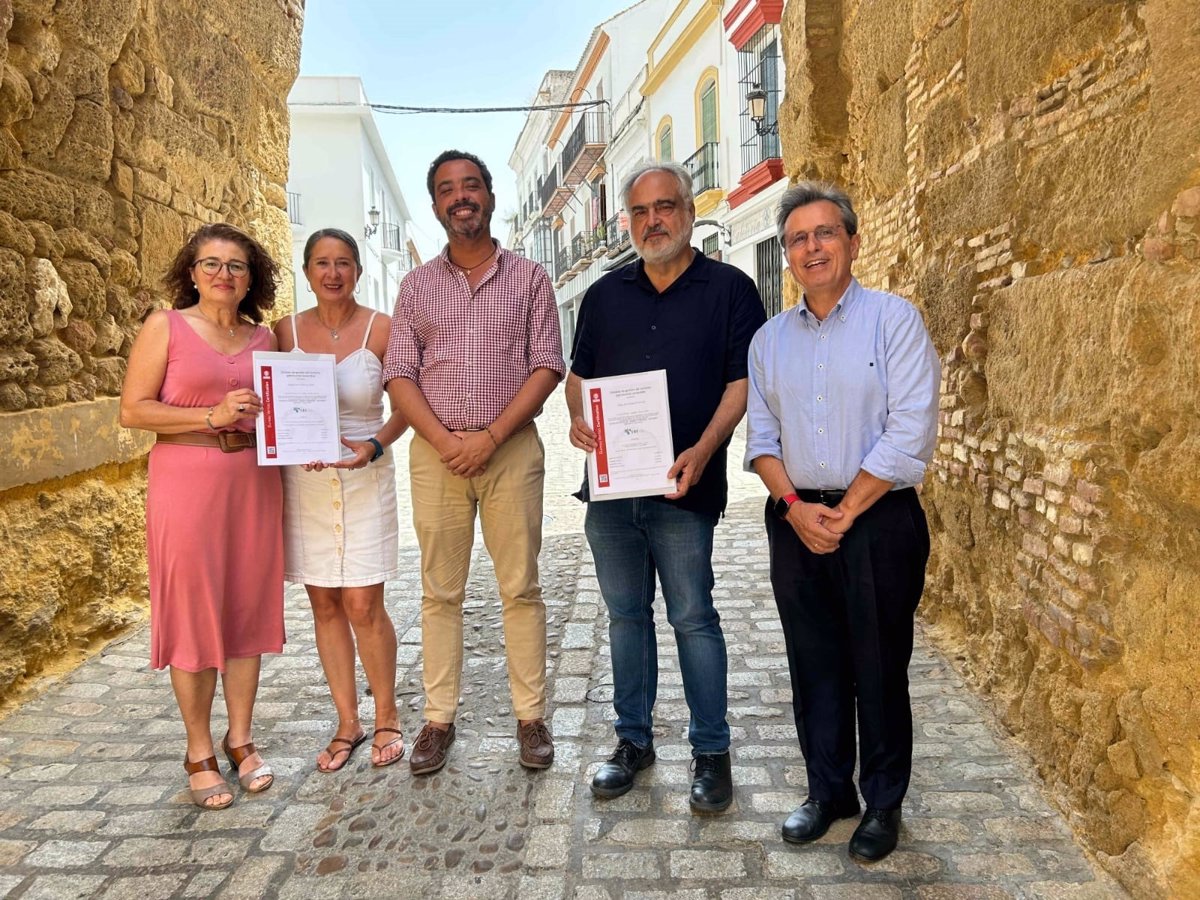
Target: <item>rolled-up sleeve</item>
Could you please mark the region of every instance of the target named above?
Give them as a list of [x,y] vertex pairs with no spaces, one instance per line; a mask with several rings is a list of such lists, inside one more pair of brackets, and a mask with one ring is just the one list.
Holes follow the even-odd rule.
[[530,286],[528,361],[530,373],[539,368],[545,368],[554,371],[560,379],[565,375],[566,369],[562,351],[562,343],[558,311],[550,281],[544,269],[540,266],[534,266]]
[[756,459],[765,455],[783,459],[780,421],[768,402],[767,377],[769,343],[766,329],[760,329],[750,343],[748,358],[747,431],[746,449],[743,466],[746,471],[752,471],[752,463]]
[[394,309],[387,348],[385,353],[382,380],[385,386],[393,379],[403,377],[418,382],[421,362],[421,352],[413,327],[413,278],[410,272],[401,282]]
[[935,448],[940,374],[940,361],[918,309],[904,302],[900,307],[886,336],[887,413],[884,431],[863,460],[862,469],[880,479],[897,484],[920,484]]

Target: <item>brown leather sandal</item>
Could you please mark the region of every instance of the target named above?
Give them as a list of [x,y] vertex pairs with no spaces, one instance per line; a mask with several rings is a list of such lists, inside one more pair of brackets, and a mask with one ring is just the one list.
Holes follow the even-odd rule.
[[[203,810],[220,810],[229,807],[234,801],[233,793],[228,783],[223,778],[220,783],[204,788],[193,789],[188,785],[192,803]],[[189,777],[200,772],[211,771],[220,774],[219,766],[214,755],[196,762],[189,761],[185,751],[184,768]],[[223,803],[211,804],[204,802],[210,798],[222,794],[229,794],[229,800]]]
[[[332,737],[324,751],[330,754],[330,764],[337,762],[340,755],[345,753],[345,757],[340,763],[323,768],[318,764],[317,771],[328,774],[342,770],[350,762],[354,752],[367,738],[366,733],[359,735],[357,739],[338,737]],[[342,744],[347,745],[333,750],[334,744]]]
[[[259,793],[265,791],[273,784],[274,776],[270,766],[265,763],[252,771],[244,775],[240,774],[240,764],[257,752],[255,745],[251,742],[236,748],[229,747],[228,731],[222,741],[222,747],[232,768],[232,773],[238,780],[243,789],[250,793]],[[254,781],[264,777],[269,779],[263,786],[256,788],[251,787]]]
[[[397,755],[389,759],[379,762],[372,760],[372,767],[377,768],[383,768],[399,762],[405,756],[405,749],[403,745],[403,733],[399,729],[383,727],[375,729],[373,736],[372,749],[382,755],[383,751],[397,744],[401,744],[401,750]],[[381,746],[374,743],[374,739],[382,733],[390,733],[398,736]]]

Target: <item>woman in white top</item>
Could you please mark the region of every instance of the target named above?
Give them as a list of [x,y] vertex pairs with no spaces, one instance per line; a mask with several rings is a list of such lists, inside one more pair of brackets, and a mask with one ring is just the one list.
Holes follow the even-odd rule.
[[353,292],[363,269],[355,239],[340,229],[323,229],[311,235],[304,248],[303,269],[318,306],[280,321],[275,329],[281,351],[333,354],[337,359],[337,386],[343,451],[341,459],[285,468],[284,484],[284,552],[286,581],[305,584],[314,614],[316,643],[338,717],[337,732],[316,760],[318,770],[329,773],[343,768],[367,735],[359,719],[355,665],[355,644],[374,698],[375,709],[372,765],[389,766],[404,757],[404,746],[395,698],[397,636],[384,604],[384,581],[397,577],[398,529],[394,465],[388,448],[408,426],[398,411],[384,421],[381,378],[390,325],[389,317],[358,305]]

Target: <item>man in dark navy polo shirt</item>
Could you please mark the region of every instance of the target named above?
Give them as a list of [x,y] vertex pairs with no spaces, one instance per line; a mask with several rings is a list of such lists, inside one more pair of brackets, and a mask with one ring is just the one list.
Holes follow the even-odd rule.
[[726,646],[712,596],[712,534],[727,500],[726,447],[746,408],[748,346],[765,317],[759,294],[751,279],[735,267],[711,260],[690,246],[695,214],[691,177],[684,168],[671,164],[648,164],[637,169],[623,182],[622,199],[630,218],[630,237],[640,260],[604,276],[587,291],[581,307],[566,389],[573,445],[590,453],[596,448],[594,435],[582,416],[581,379],[666,369],[675,460],[667,476],[676,479],[677,491],[662,497],[607,499],[589,503],[585,527],[609,616],[618,745],[611,759],[598,770],[591,785],[595,797],[617,797],[631,789],[636,773],[655,762],[651,716],[657,690],[657,652],[652,611],[656,576],[661,579],[668,620],[675,631],[685,696],[691,714],[689,735],[695,767],[689,805],[697,813],[718,813],[729,807],[733,796],[729,750]]

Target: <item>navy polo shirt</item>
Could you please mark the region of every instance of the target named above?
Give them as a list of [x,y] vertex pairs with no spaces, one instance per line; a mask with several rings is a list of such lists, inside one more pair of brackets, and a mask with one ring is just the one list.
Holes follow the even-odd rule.
[[[675,457],[698,441],[715,413],[728,383],[748,378],[748,347],[753,336],[766,319],[756,284],[737,267],[710,259],[697,250],[690,266],[660,294],[646,276],[641,259],[605,275],[588,289],[581,304],[572,351],[572,373],[584,379],[666,369]],[[700,479],[683,498],[672,502],[685,509],[720,515],[727,502],[726,441],[710,459]]]

